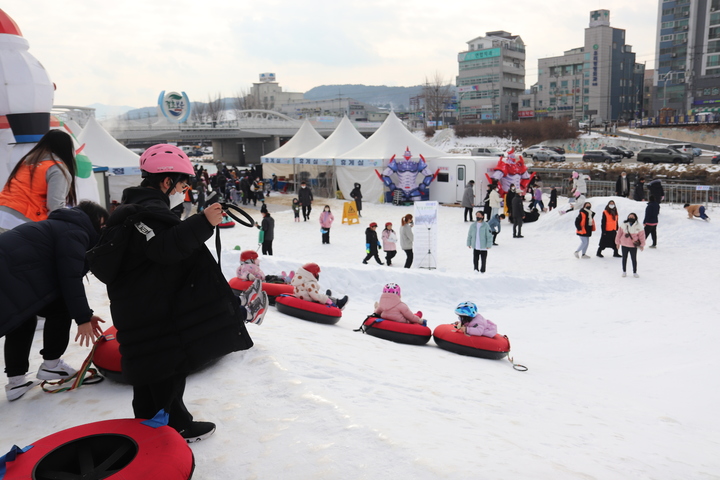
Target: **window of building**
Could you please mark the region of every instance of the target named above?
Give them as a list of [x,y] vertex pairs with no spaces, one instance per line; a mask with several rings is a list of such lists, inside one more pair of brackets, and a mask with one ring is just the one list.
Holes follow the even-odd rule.
[[530,107],[530,101],[529,99],[526,99],[522,100],[522,107]]
[[713,14],[712,12],[709,18],[709,25],[713,25],[720,24],[720,12],[714,12]]
[[720,52],[720,41],[713,41],[708,43],[708,53],[715,53]]
[[716,39],[720,38],[720,27],[713,27],[709,29],[708,39]]
[[584,98],[583,96],[583,103],[588,103],[589,101],[589,97],[585,96]]
[[566,88],[568,87],[568,82],[567,80],[563,80],[562,82],[561,80],[561,87]]
[[543,106],[543,100],[539,100],[538,102],[538,106],[541,107]]
[[585,86],[589,86],[590,84],[590,80],[588,79],[586,80],[584,80],[584,84]]
[[557,87],[557,83],[555,82],[550,82],[549,87],[551,89],[556,89]]
[[663,35],[660,37],[660,41],[669,41],[673,40],[674,36],[672,35]]
[[589,88],[584,88],[583,91],[583,93],[587,95],[588,93],[589,95]]
[[673,21],[670,21],[666,22],[662,22],[661,24],[661,28],[672,28],[675,26],[675,22]]
[[720,55],[711,55],[707,57],[707,60],[706,67],[715,67],[720,66]]

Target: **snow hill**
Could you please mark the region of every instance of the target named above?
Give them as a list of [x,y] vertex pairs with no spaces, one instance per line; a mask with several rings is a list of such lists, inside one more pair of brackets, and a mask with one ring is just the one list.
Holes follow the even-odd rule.
[[[227,357],[189,378],[185,401],[196,419],[217,422],[218,430],[212,438],[193,446],[197,479],[439,479],[713,479],[720,473],[720,417],[715,413],[720,397],[720,377],[713,370],[719,362],[718,288],[720,219],[717,210],[708,212],[713,221],[688,220],[681,206],[662,204],[658,248],[639,252],[639,278],[621,278],[620,259],[594,257],[599,235],[591,237],[591,260],[577,260],[572,254],[579,242],[573,227],[575,215],[550,212],[523,228],[524,239],[513,239],[507,222],[489,254],[487,274],[472,273],[472,253],[465,245],[468,227],[461,208],[439,208],[440,236],[436,270],[403,269],[404,253],[399,253],[392,267],[362,264],[367,223],[392,221],[398,230],[401,217],[412,208],[365,204],[361,225],[340,225],[342,201],[316,199],[311,222],[295,223],[288,207],[270,203],[276,222],[275,256],[261,259],[265,273],[279,273],[313,260],[322,266],[321,286],[351,297],[340,322],[332,327],[285,316],[272,308],[261,326],[248,325],[256,347]],[[433,342],[421,347],[396,344],[353,331],[372,309],[386,281],[400,284],[407,305],[423,312],[431,327],[454,321],[453,308],[461,301],[470,300],[510,338],[514,360],[530,368],[522,374],[507,362],[464,357],[437,348]],[[52,396],[36,388],[15,403],[0,399],[0,450],[26,445],[53,432],[88,422],[132,416],[130,386],[107,382]],[[240,257],[234,246],[256,249],[257,230],[239,227],[222,231],[222,266],[227,278],[233,276]],[[104,286],[90,276],[86,287],[95,313],[111,322]],[[336,216],[329,245],[322,245],[318,216],[324,203],[330,203]],[[622,218],[636,211],[642,220],[645,204],[615,197]],[[77,366],[87,356],[87,350],[72,343],[64,359]],[[39,368],[41,336],[38,332],[31,357],[31,372]],[[610,198],[591,198],[594,210],[599,214]]]

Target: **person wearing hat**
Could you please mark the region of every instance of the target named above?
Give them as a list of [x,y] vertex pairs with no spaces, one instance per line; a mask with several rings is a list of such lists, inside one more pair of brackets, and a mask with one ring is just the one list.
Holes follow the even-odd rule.
[[255,223],[255,225],[259,230],[263,231],[262,254],[272,256],[273,254],[272,245],[274,238],[274,220],[271,216],[265,205],[262,206],[265,208],[261,208],[263,219],[261,224]]
[[370,258],[374,257],[376,261],[380,265],[385,265],[381,261],[378,254],[378,249],[381,248],[376,231],[378,224],[373,221],[365,231],[366,239],[366,252],[367,254],[363,261],[363,264],[367,264]]
[[319,279],[321,271],[320,267],[315,263],[307,263],[297,269],[290,283],[294,289],[294,296],[302,300],[328,305],[333,305],[343,310],[348,300],[347,294],[341,298],[331,297],[332,293],[329,289],[323,294],[319,285]]
[[361,213],[362,207],[362,200],[361,183],[354,183],[354,188],[351,192],[350,195],[354,200],[356,204],[356,209],[359,217],[362,217]]
[[392,260],[397,253],[396,244],[398,239],[396,233],[392,228],[392,222],[387,222],[383,231],[381,235],[382,241],[382,247],[385,251],[386,255],[386,264],[390,267],[392,264]]
[[474,191],[474,180],[470,180],[466,186],[463,195],[461,204],[464,209],[464,221],[467,222],[472,221],[472,215],[473,211],[475,194]]

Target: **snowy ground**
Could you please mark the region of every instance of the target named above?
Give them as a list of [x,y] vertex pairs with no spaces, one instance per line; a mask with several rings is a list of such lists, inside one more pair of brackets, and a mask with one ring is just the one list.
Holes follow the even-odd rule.
[[[255,348],[228,356],[212,367],[189,378],[185,399],[196,418],[218,423],[215,436],[192,447],[197,461],[195,479],[274,478],[311,479],[491,479],[720,479],[720,418],[715,411],[720,400],[718,301],[720,217],[711,210],[712,223],[688,219],[679,206],[662,205],[658,248],[639,253],[639,278],[622,278],[619,258],[576,259],[572,254],[579,242],[573,227],[574,215],[551,212],[523,228],[524,239],[513,239],[507,222],[489,256],[487,274],[473,274],[461,208],[440,207],[440,246],[437,270],[403,269],[404,253],[400,253],[392,267],[360,264],[364,254],[364,230],[369,221],[396,223],[411,208],[365,204],[361,225],[340,225],[341,201],[329,200],[338,219],[331,231],[331,245],[322,245],[317,217],[325,201],[317,199],[311,222],[294,223],[286,206],[271,204],[276,222],[275,256],[262,259],[265,273],[277,273],[313,260],[322,266],[321,285],[351,296],[341,321],[334,326],[316,324],[286,316],[271,308],[262,326],[249,325]],[[423,311],[431,327],[454,321],[453,308],[460,301],[471,300],[511,339],[514,359],[530,368],[522,374],[506,362],[464,357],[437,348],[433,342],[421,347],[395,344],[353,331],[370,311],[385,282],[398,282],[411,309]],[[49,395],[35,389],[13,404],[0,397],[0,450],[26,445],[53,432],[87,422],[131,416],[131,388],[107,381],[68,393]],[[238,227],[222,232],[224,273],[233,276],[240,255],[232,247],[256,248],[257,230]],[[110,321],[105,288],[91,277],[87,289],[95,312]],[[644,212],[644,204],[616,198],[621,215]],[[65,358],[78,366],[88,351],[72,343]],[[31,359],[32,372],[40,365],[38,334]],[[598,215],[609,198],[592,198]],[[590,254],[594,255],[599,237],[592,237]]]

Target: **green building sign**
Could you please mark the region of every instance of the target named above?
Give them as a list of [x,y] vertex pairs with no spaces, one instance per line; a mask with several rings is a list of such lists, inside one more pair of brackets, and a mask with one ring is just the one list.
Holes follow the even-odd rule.
[[468,52],[464,54],[460,54],[459,62],[476,60],[500,56],[500,48],[493,48],[491,49]]

